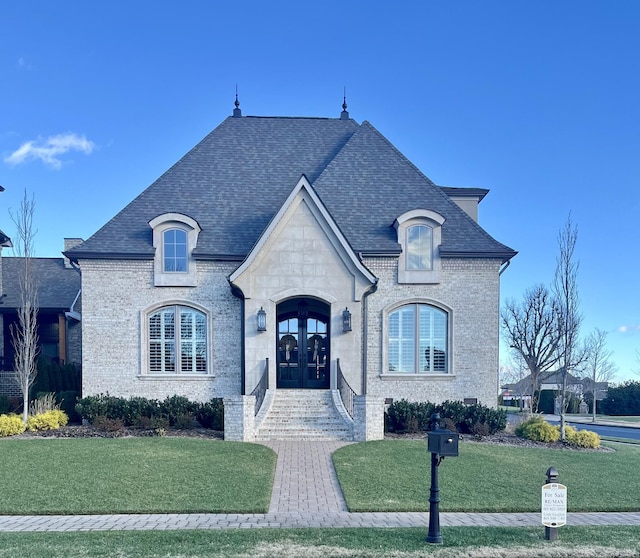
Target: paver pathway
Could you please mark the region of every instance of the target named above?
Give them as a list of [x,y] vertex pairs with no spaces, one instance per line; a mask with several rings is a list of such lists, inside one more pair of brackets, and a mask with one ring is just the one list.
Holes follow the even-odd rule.
[[347,507],[336,474],[331,455],[337,449],[350,442],[318,441],[274,441],[262,443],[274,450],[278,456],[269,513],[294,512],[347,512]]

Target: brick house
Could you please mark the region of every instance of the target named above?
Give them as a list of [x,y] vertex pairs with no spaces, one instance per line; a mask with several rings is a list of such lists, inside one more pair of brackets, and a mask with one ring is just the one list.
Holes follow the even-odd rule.
[[84,243],[65,253],[81,268],[83,299],[83,395],[99,393],[160,398],[178,393],[195,400],[224,397],[226,439],[247,440],[291,437],[365,439],[382,438],[384,401],[401,398],[438,402],[448,399],[475,401],[495,407],[498,394],[499,272],[516,252],[492,238],[477,224],[477,206],[488,190],[469,188],[446,188],[435,185],[368,122],[356,123],[344,109],[339,118],[246,117],[237,106],[232,114],[165,173]]
[[[38,301],[37,332],[39,343],[39,355],[49,361],[58,364],[81,364],[81,295],[80,291],[81,281],[78,269],[73,267],[67,258],[32,258],[32,265],[37,281],[37,297]],[[0,231],[0,395],[15,396],[20,395],[20,391],[14,380],[14,351],[11,334],[11,328],[18,325],[18,311],[21,305],[19,288],[20,274],[23,267],[23,258],[2,256],[2,249],[11,247],[11,240]],[[65,248],[69,248],[78,242],[78,239],[65,239]]]

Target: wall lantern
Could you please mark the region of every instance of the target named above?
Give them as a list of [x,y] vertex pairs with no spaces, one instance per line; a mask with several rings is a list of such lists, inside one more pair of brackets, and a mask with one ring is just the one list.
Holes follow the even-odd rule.
[[352,316],[348,308],[345,308],[345,309],[342,314],[343,333],[344,332],[348,332],[352,331]]
[[265,332],[266,330],[266,313],[262,306],[259,311],[258,309],[257,316],[257,331],[260,332]]

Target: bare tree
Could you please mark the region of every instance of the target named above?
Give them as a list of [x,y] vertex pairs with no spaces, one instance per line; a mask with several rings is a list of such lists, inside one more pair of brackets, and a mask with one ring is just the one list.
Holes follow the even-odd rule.
[[508,300],[501,314],[501,324],[506,341],[517,357],[523,361],[530,373],[532,394],[532,412],[538,412],[538,393],[541,373],[547,371],[557,363],[558,359],[559,334],[557,316],[557,305],[552,296],[544,285],[540,284],[526,290],[522,302],[518,303],[513,300]]
[[518,406],[521,411],[525,411],[525,406],[524,393],[520,393],[517,386],[522,386],[524,378],[529,375],[528,369],[522,358],[513,351],[511,351],[506,360],[501,363],[499,367],[499,379],[501,387],[507,385],[512,384],[513,388],[508,391],[512,399],[518,400]]
[[597,384],[611,381],[617,372],[618,368],[612,360],[612,352],[606,348],[606,344],[607,332],[596,328],[590,335],[587,340],[587,356],[584,369],[590,376],[592,383],[593,404],[592,415],[592,422],[596,422],[596,402]]
[[29,393],[37,374],[37,361],[39,340],[37,331],[38,299],[37,279],[33,267],[33,241],[35,233],[33,226],[33,217],[35,209],[35,202],[33,198],[29,199],[26,190],[17,215],[11,214],[11,218],[15,222],[17,239],[14,245],[14,252],[22,259],[19,274],[19,282],[18,286],[20,301],[17,324],[12,324],[10,329],[12,343],[14,351],[14,379],[23,396],[23,420],[26,424],[28,416],[29,398]]
[[560,413],[561,417],[560,426],[562,440],[566,440],[565,429],[566,425],[567,393],[567,374],[586,360],[586,350],[580,345],[579,334],[582,317],[579,311],[579,299],[577,285],[579,263],[574,259],[578,233],[570,214],[565,225],[558,235],[559,252],[556,263],[556,268],[553,285],[553,293],[557,303],[557,317],[559,337],[558,350],[558,361],[562,376],[562,387],[560,397]]

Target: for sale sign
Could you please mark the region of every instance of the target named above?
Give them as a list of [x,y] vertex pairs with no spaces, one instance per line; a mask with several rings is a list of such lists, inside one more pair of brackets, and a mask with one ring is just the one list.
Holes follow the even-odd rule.
[[566,525],[567,495],[567,486],[557,483],[550,483],[542,486],[542,524],[548,527],[554,528]]

